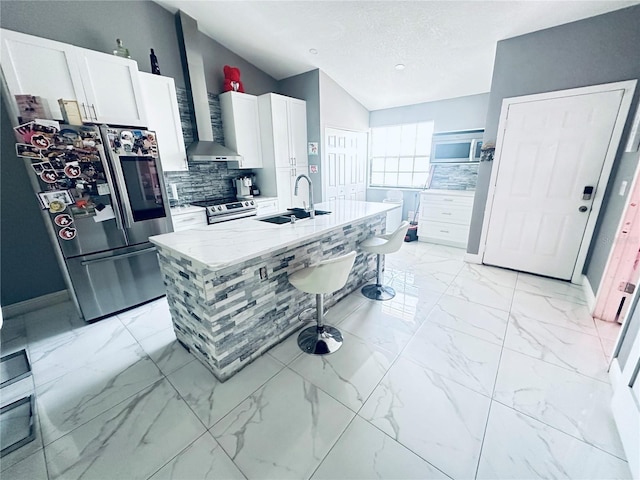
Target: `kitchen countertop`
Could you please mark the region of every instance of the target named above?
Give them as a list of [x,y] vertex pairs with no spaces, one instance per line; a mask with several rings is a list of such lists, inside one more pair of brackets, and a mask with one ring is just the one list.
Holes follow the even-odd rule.
[[246,218],[194,228],[187,231],[169,233],[150,237],[150,241],[159,246],[176,252],[203,267],[215,270],[227,267],[266,253],[318,237],[329,231],[378,214],[397,208],[397,204],[343,200],[315,204],[316,210],[329,210],[332,214],[317,216],[313,219],[302,219],[293,224],[274,224],[260,221],[253,217]]

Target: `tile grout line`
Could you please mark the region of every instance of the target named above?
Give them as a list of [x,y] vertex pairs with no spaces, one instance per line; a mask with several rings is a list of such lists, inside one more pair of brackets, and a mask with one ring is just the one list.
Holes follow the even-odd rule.
[[511,296],[511,300],[507,318],[507,323],[504,334],[498,365],[494,379],[492,392],[491,392],[488,412],[483,431],[483,434],[477,461],[476,470],[473,478],[477,479],[486,437],[489,422],[491,414],[491,410],[493,405],[495,392],[496,387],[502,361],[502,357],[504,350],[504,343],[505,343],[510,322],[509,322],[511,310],[515,294],[515,287],[520,273],[516,273],[516,282]]
[[523,412],[517,409],[498,400],[493,400],[491,401],[510,409],[518,414],[529,418],[541,424],[562,434],[566,435],[575,439],[582,443],[598,450],[610,456],[618,459],[627,463],[629,462],[626,459],[619,456],[608,451],[597,445],[593,444],[589,442],[583,438],[578,437],[544,421],[537,418],[526,412]]

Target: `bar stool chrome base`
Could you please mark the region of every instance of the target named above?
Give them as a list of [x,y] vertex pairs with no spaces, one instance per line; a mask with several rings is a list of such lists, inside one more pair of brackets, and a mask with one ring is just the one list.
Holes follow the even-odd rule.
[[334,353],[342,346],[343,340],[341,333],[338,329],[328,325],[318,326],[316,325],[303,329],[298,336],[297,342],[301,350],[308,354],[323,355]]
[[383,285],[366,285],[361,289],[361,293],[366,297],[373,300],[381,301],[385,301],[394,298],[396,294],[395,290],[391,287]]

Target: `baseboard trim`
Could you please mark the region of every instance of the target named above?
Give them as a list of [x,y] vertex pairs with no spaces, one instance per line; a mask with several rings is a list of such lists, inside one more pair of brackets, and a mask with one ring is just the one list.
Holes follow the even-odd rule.
[[464,261],[468,263],[477,264],[482,264],[482,257],[480,254],[466,253],[464,256]]
[[63,302],[69,299],[69,293],[67,289],[44,295],[9,305],[2,306],[2,312],[3,318],[7,319],[31,312],[48,306]]
[[588,307],[591,313],[593,313],[596,305],[596,300],[595,295],[588,279],[586,275],[582,274],[582,286],[587,302]]

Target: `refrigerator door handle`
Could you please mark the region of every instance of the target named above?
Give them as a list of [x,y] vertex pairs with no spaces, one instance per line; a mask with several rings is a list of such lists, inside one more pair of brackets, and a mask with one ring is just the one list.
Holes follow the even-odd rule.
[[[114,177],[109,160],[109,155],[103,148],[103,155],[104,159],[103,166],[105,170],[107,183],[109,186],[110,192],[112,199],[112,207],[114,211],[116,224],[117,228],[122,231],[125,231],[125,222],[123,222],[124,215],[120,207],[120,200],[118,192],[116,189]],[[126,222],[126,223],[128,227],[128,222]]]
[[112,206],[115,216],[116,225],[119,230],[125,231],[125,226],[123,222],[123,216],[120,207],[120,202],[116,192],[113,190],[111,194],[113,199]]
[[156,251],[156,247],[152,246],[144,249],[115,256],[107,256],[95,259],[81,261],[81,265],[84,266],[92,265],[97,263],[109,261],[113,261],[115,259],[122,259],[126,258],[140,255]]
[[95,104],[91,104],[90,107],[93,111],[93,116],[94,120],[98,121],[98,119],[95,106],[93,105]]

